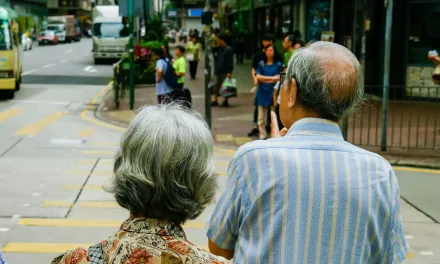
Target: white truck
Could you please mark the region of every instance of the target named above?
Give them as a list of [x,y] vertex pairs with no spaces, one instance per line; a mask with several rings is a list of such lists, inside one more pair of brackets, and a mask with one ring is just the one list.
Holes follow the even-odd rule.
[[75,17],[72,15],[67,15],[63,16],[49,16],[47,19],[47,30],[51,30],[54,31],[57,37],[60,42],[64,42],[79,41],[80,37],[75,27]]
[[93,53],[95,64],[98,64],[105,59],[119,59],[125,56],[128,52],[127,47],[129,40],[129,31],[127,27],[123,22],[123,18],[119,14],[119,6],[96,6],[93,11],[93,27],[92,31],[93,49]]

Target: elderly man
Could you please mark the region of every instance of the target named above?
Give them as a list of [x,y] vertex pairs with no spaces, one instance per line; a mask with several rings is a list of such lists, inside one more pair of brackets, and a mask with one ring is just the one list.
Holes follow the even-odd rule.
[[239,149],[229,167],[227,188],[222,195],[207,224],[210,252],[231,259],[236,263],[398,263],[405,259],[408,248],[405,238],[400,213],[398,184],[392,166],[380,156],[346,143],[336,122],[349,113],[361,102],[363,95],[362,70],[356,57],[347,49],[339,45],[326,42],[317,42],[295,52],[289,63],[287,74],[283,76],[284,87],[281,92],[281,119],[286,129],[277,132],[276,119],[272,113],[273,133],[277,138],[249,143]]

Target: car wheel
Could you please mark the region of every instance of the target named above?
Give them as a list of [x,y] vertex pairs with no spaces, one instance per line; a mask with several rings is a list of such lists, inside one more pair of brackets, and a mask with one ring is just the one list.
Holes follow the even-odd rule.
[[21,73],[19,77],[19,78],[16,82],[15,87],[15,91],[19,91],[21,87],[22,80]]
[[98,58],[94,58],[94,64],[97,65],[102,64],[103,63],[103,59]]
[[32,45],[31,43],[29,50],[32,50]]
[[3,92],[4,98],[9,100],[14,98],[15,94],[14,92],[16,91],[12,90],[6,90],[4,91]]

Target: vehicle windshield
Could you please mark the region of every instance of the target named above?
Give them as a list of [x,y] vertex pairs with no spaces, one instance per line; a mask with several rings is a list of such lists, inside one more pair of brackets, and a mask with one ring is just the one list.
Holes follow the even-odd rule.
[[63,31],[64,30],[64,26],[62,25],[48,25],[47,28],[47,30],[59,31]]
[[53,31],[44,31],[40,33],[40,36],[45,37],[43,36],[51,37],[55,34],[54,33]]
[[128,37],[129,33],[128,29],[121,23],[95,23],[93,26],[93,35],[99,38],[105,37],[109,37],[118,38]]
[[9,29],[9,24],[7,20],[4,20],[0,19],[0,50],[12,50],[11,33]]

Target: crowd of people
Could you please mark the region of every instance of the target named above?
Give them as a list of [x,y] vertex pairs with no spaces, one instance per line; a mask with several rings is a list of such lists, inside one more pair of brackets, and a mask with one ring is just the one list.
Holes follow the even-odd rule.
[[[279,61],[270,40],[265,40],[264,57],[255,67],[255,79],[261,86],[256,102],[260,109],[258,123],[262,122],[264,112],[272,100],[268,90],[279,77],[279,114],[284,128],[280,130],[275,113],[271,112],[271,139],[247,143],[239,149],[229,165],[226,185],[205,227],[210,252],[204,251],[188,241],[181,225],[188,220],[197,218],[213,200],[217,189],[217,184],[213,158],[213,141],[210,131],[200,115],[191,108],[185,108],[175,103],[147,106],[140,110],[122,137],[121,144],[115,156],[113,181],[108,191],[113,193],[118,204],[129,211],[130,215],[117,232],[101,242],[88,248],[81,248],[65,252],[53,260],[52,264],[121,263],[263,263],[400,263],[407,257],[408,250],[400,212],[400,199],[397,178],[390,164],[380,156],[354,146],[344,140],[337,122],[361,104],[363,97],[363,72],[357,58],[345,47],[329,42],[317,42],[295,51],[285,66]],[[290,37],[285,40],[286,47],[292,46]]]

